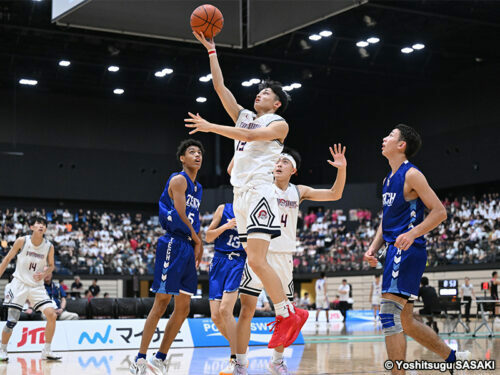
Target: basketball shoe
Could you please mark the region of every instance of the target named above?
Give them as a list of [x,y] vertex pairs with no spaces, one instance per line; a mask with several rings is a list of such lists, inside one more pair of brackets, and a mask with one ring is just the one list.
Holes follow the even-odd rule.
[[6,350],[4,350],[0,349],[0,361],[8,361],[8,354]]
[[244,365],[239,364],[237,361],[235,363],[234,370],[232,374],[235,375],[246,375],[248,374],[247,369],[248,368]]
[[295,314],[293,314],[296,318],[296,328],[294,332],[288,338],[284,344],[284,347],[287,347],[293,344],[293,343],[297,338],[300,333],[301,329],[309,317],[309,312],[303,309],[295,308]]
[[293,336],[295,332],[297,324],[297,318],[295,313],[289,312],[289,316],[285,318],[281,316],[276,316],[276,320],[266,325],[271,326],[270,330],[273,334],[269,343],[268,348],[272,349],[280,346],[285,344],[288,340],[286,339]]
[[150,366],[154,368],[156,374],[157,373],[158,373],[162,375],[166,375],[167,373],[167,366],[165,362],[154,355],[149,360],[149,362]]
[[147,360],[143,358],[140,358],[136,361],[132,362],[129,369],[132,375],[146,375],[148,366],[147,365]]
[[236,363],[235,359],[230,359],[229,363],[228,364],[224,369],[219,372],[219,375],[232,375],[234,372],[235,367]]
[[271,374],[276,375],[289,375],[289,373],[286,365],[284,361],[282,360],[279,364],[275,363],[271,360],[269,363],[268,368]]
[[62,358],[62,356],[55,353],[51,351],[46,350],[42,350],[41,354],[41,358],[44,360],[61,360]]

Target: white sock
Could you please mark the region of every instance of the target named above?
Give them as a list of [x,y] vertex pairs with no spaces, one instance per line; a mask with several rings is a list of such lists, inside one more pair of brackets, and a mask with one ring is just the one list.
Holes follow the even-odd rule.
[[52,351],[51,350],[51,343],[45,343],[43,350],[43,351],[48,352]]
[[1,348],[3,351],[7,351],[7,344],[1,344]]
[[295,308],[293,304],[288,300],[287,303],[287,307],[288,305],[289,310],[291,313],[295,313]]
[[275,304],[274,303],[275,312],[276,316],[281,316],[284,318],[285,318],[289,317],[289,311],[287,307],[288,300],[283,300],[282,302]]
[[273,350],[273,357],[272,359],[273,363],[278,364],[280,364],[283,360],[283,353],[281,353],[275,350]]
[[236,354],[236,359],[239,365],[246,366],[248,363],[247,355],[246,353],[244,354]]

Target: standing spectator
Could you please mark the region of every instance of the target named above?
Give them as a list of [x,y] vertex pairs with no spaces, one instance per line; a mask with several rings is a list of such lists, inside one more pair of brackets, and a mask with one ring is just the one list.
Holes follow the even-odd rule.
[[79,276],[75,276],[74,281],[71,285],[71,293],[72,297],[79,298],[81,298],[81,294],[83,290],[83,284],[81,283],[80,278]]
[[465,306],[465,314],[466,322],[470,322],[470,316],[471,302],[474,297],[474,299],[476,298],[474,293],[473,286],[474,285],[470,284],[470,280],[467,276],[465,279],[464,285],[463,283],[460,290],[460,295],[463,300],[468,302]]
[[340,295],[339,308],[344,318],[343,321],[347,320],[346,319],[346,312],[348,309],[348,303],[350,291],[350,287],[347,283],[347,279],[343,279],[341,284],[338,289],[339,295]]
[[[71,312],[66,311],[66,293],[60,284],[57,283],[52,280],[52,274],[48,274],[44,279],[44,285],[48,295],[54,302],[57,306],[56,312],[58,320],[76,320],[79,318],[78,314]],[[45,314],[42,314],[42,319],[46,320]]]
[[89,287],[89,291],[90,291],[93,297],[97,297],[100,292],[100,288],[97,284],[97,279],[94,279],[91,286]]

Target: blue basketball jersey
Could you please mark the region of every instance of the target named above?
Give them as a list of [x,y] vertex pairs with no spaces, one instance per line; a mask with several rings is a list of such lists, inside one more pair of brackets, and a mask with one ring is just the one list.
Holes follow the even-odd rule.
[[[389,174],[385,180],[383,188],[383,217],[382,221],[383,237],[384,241],[388,243],[394,243],[398,236],[403,233],[407,232],[423,221],[424,215],[424,205],[420,198],[410,201],[406,201],[404,197],[404,191],[405,177],[408,170],[416,167],[408,161],[405,161],[393,175]],[[414,240],[414,245],[425,245],[425,238],[422,236]]]
[[168,193],[169,185],[172,178],[180,174],[180,175],[184,176],[187,182],[187,188],[185,192],[186,204],[186,215],[190,221],[196,233],[198,233],[200,229],[199,209],[202,196],[202,186],[198,182],[193,183],[188,175],[183,171],[177,173],[173,173],[169,178],[159,201],[159,218],[161,226],[170,234],[190,238],[191,233],[188,227],[181,219],[174,206],[174,202],[170,197]]
[[[220,235],[216,238],[214,242],[214,246],[215,250],[223,252],[227,252],[242,251],[244,250],[240,242],[237,229],[236,228],[226,230]],[[235,217],[232,203],[226,203],[224,207],[223,213],[218,227],[220,227],[228,222]]]

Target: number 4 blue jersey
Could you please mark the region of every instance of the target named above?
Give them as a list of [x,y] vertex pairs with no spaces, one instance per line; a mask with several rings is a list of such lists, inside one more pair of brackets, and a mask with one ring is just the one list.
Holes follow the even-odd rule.
[[166,230],[168,234],[175,235],[186,238],[186,237],[191,238],[191,233],[189,227],[182,221],[174,206],[174,202],[168,193],[169,186],[172,178],[178,175],[183,175],[187,182],[187,187],[185,192],[186,206],[186,216],[191,223],[196,233],[198,233],[200,229],[200,218],[199,211],[202,195],[202,186],[197,182],[193,183],[188,175],[183,171],[177,173],[173,173],[168,180],[165,188],[160,198],[159,205],[159,220],[162,228]]
[[[225,231],[215,239],[214,244],[214,249],[218,251],[225,252],[243,251],[244,250],[240,243],[236,227]],[[235,217],[232,203],[225,203],[223,213],[218,227],[220,227],[228,222]]]

